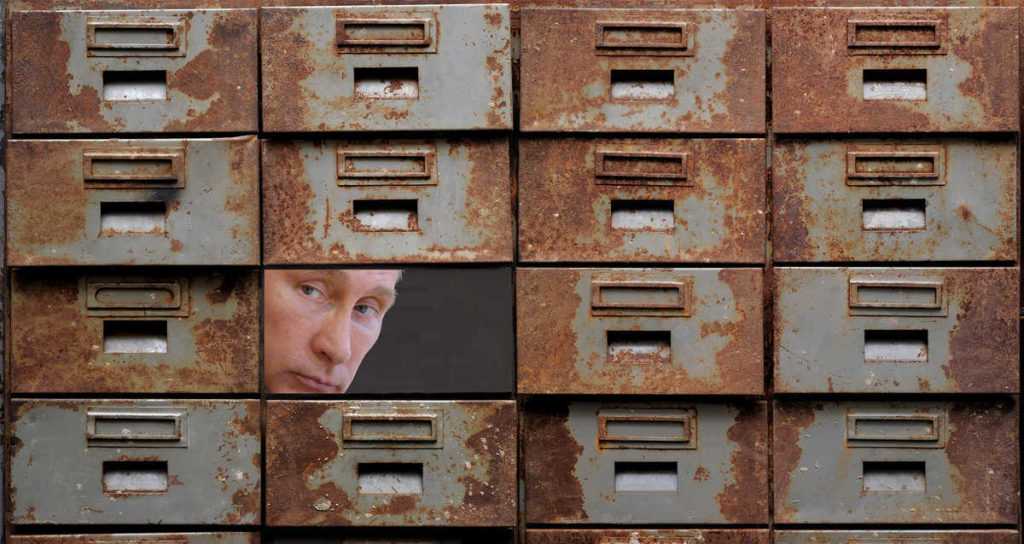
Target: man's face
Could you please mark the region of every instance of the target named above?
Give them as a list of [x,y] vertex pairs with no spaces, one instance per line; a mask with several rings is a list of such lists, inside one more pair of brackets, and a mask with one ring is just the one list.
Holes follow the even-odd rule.
[[395,300],[395,286],[401,274],[398,270],[290,270],[266,270],[264,277],[265,306],[264,373],[268,391],[272,393],[344,393],[352,382],[365,356],[379,337],[384,316]]

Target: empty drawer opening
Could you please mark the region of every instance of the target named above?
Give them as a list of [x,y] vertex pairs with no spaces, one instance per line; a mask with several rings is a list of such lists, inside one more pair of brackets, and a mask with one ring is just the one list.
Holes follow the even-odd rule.
[[365,231],[418,231],[418,204],[416,200],[354,200],[353,205],[353,212],[358,226],[356,230]]
[[613,229],[636,230],[648,230],[671,231],[674,227],[674,201],[670,200],[611,200],[611,221]]
[[167,322],[162,320],[142,321],[118,321],[112,320],[103,322],[103,348],[105,353],[124,354],[141,353],[146,354],[167,353],[168,349]]
[[167,94],[166,71],[103,71],[103,98],[107,101],[131,101],[154,100],[167,100]]
[[363,494],[423,494],[423,465],[419,463],[359,463],[357,468],[358,472],[358,493]]
[[677,492],[678,488],[678,471],[676,462],[615,462],[615,492],[649,492],[654,493]]
[[897,363],[901,362],[916,363],[926,363],[928,359],[928,330],[864,330],[864,354],[865,362],[872,363]]
[[650,363],[671,363],[671,338],[670,331],[607,331],[608,361],[612,363],[627,364]]
[[862,209],[863,229],[868,230],[920,230],[926,228],[926,201],[922,199],[864,199],[862,203]]
[[100,202],[100,236],[137,235],[166,235],[166,202]]
[[104,461],[102,467],[102,484],[104,493],[111,494],[152,493],[159,493],[166,492],[168,488],[168,465],[166,461]]
[[866,69],[863,72],[863,99],[868,100],[927,100],[927,69]]
[[675,74],[673,70],[611,70],[611,98],[622,100],[663,100],[672,98],[675,94]]
[[383,67],[381,68],[354,68],[354,74],[355,96],[364,98],[379,99],[417,99],[419,96],[418,67]]
[[924,493],[926,489],[926,479],[925,462],[897,462],[875,461],[863,461],[863,490],[869,492],[920,493]]

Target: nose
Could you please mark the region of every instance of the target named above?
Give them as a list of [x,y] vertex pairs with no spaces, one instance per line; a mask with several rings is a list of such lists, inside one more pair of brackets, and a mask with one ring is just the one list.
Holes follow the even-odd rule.
[[343,311],[334,311],[324,321],[314,337],[312,347],[314,352],[325,364],[332,366],[345,364],[351,359],[352,351],[352,324],[350,315]]

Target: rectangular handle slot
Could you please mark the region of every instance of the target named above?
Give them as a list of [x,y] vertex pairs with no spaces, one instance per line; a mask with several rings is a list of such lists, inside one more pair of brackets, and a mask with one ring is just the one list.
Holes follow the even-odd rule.
[[928,330],[864,330],[864,357],[866,363],[928,363]]
[[671,341],[670,331],[607,331],[608,364],[630,365],[637,364],[670,364],[672,360]]
[[926,471],[925,462],[919,461],[863,461],[863,491],[868,492],[895,493],[916,493],[923,494],[926,490]]
[[693,35],[687,23],[627,22],[597,22],[596,27],[596,47],[599,55],[641,55],[648,54],[679,56],[693,56]]
[[926,201],[922,199],[863,199],[862,204],[862,229],[867,230],[922,230],[926,228]]
[[887,53],[904,54],[945,54],[944,43],[945,39],[944,24],[939,20],[850,20],[848,24],[848,46],[850,54],[870,54],[874,55]]
[[940,316],[945,315],[944,289],[942,280],[892,280],[852,277],[849,281],[848,304],[851,315],[869,316],[874,315],[917,316]]
[[102,465],[102,485],[104,493],[117,495],[129,494],[165,493],[168,488],[168,461],[104,461]]
[[366,232],[373,231],[387,231],[398,232],[419,230],[418,219],[418,200],[353,200],[353,213],[355,217],[357,226],[354,230]]
[[615,474],[614,483],[615,492],[674,493],[678,491],[678,466],[676,462],[617,462],[614,465]]
[[88,20],[86,24],[86,37],[87,55],[93,57],[156,56],[185,56],[185,35],[182,31],[183,23],[179,21],[112,21]]
[[390,149],[368,150],[337,149],[337,166],[338,186],[386,186],[437,185],[436,166],[436,154],[431,150],[396,150]]
[[677,413],[603,413],[598,415],[598,446],[603,449],[696,449],[696,413],[692,410]]
[[[696,544],[703,541],[703,537],[698,531],[668,530],[660,530],[658,534],[645,534],[639,539],[639,544]],[[600,537],[597,544],[638,544],[637,538],[633,535],[625,535],[619,536],[605,535]]]
[[129,321],[105,320],[103,324],[103,345],[104,353],[113,354],[167,354],[168,348],[167,321],[163,320]]
[[354,95],[359,98],[378,99],[419,99],[418,67],[356,67],[354,71]]
[[416,415],[403,415],[385,414],[383,415],[346,415],[343,421],[342,438],[344,442],[378,442],[382,443],[403,442],[435,442],[439,440],[438,421],[437,416],[432,414]]
[[178,309],[182,306],[181,285],[175,282],[159,283],[129,283],[98,282],[88,284],[87,307],[91,309],[120,310],[153,309]]
[[336,22],[336,28],[337,46],[342,47],[391,47],[395,46],[414,47],[429,47],[433,42],[432,25],[433,21],[429,19],[350,19],[338,18]]
[[594,316],[609,315],[649,315],[652,311],[657,315],[690,316],[691,302],[692,282],[674,282],[612,281],[594,280],[591,285],[591,311]]
[[944,423],[940,414],[889,414],[849,413],[846,419],[846,441],[848,447],[889,448],[943,448]]
[[610,204],[611,208],[611,227],[614,229],[640,231],[673,231],[675,227],[674,200],[627,200],[613,199]]
[[118,152],[87,151],[83,155],[83,180],[87,189],[118,189],[184,188],[185,179],[184,170],[184,150],[171,150],[149,151],[139,150]]
[[166,234],[166,203],[161,201],[149,202],[131,202],[118,201],[116,202],[100,202],[100,237],[113,237],[127,235],[155,235],[162,236]]
[[669,100],[675,96],[675,70],[633,69],[611,69],[610,84],[611,99],[615,100],[636,101],[658,101]]
[[684,152],[631,152],[598,150],[595,154],[595,182],[600,185],[640,185],[663,186],[688,186],[693,184],[688,175],[689,154]]
[[423,465],[419,463],[358,463],[357,470],[357,476],[358,494],[386,494],[419,495],[423,493]]
[[896,100],[923,101],[927,100],[927,69],[863,69],[863,100]]
[[108,101],[136,101],[167,100],[167,75],[166,71],[103,71],[103,100]]
[[177,443],[185,440],[185,412],[168,412],[112,411],[89,410],[87,414],[86,425],[86,437],[91,446],[98,442],[116,442],[118,447],[130,443],[172,442]]
[[944,151],[940,148],[928,151],[851,151],[847,153],[847,186],[899,186],[903,185],[924,186],[945,185],[944,168]]

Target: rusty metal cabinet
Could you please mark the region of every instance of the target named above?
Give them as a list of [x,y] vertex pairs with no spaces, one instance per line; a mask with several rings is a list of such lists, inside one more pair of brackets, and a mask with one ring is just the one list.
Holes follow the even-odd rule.
[[485,137],[469,139],[401,139],[351,138],[343,140],[315,141],[265,140],[263,150],[263,204],[265,253],[267,264],[332,263],[485,262],[511,262],[514,236],[508,137]]
[[525,404],[522,434],[527,524],[618,524],[766,523],[768,519],[768,432],[766,403],[757,401],[718,403],[679,401],[546,401],[538,399]]
[[772,27],[772,52],[773,128],[776,133],[917,132],[1002,132],[1017,131],[1019,114],[1019,63],[1018,9],[1001,7],[839,8],[773,8]]
[[254,136],[219,139],[152,140],[10,140],[7,152],[7,253],[9,266],[95,265],[259,265],[259,185],[258,142]]
[[527,529],[525,544],[679,544],[693,542],[702,542],[706,544],[769,544],[769,531],[762,529],[699,529],[685,530],[663,529],[628,530],[622,529]]
[[125,9],[121,10],[72,10],[16,11],[11,13],[12,63],[10,69],[12,125],[14,134],[201,132],[255,132],[257,128],[257,14],[255,9]]
[[1019,519],[1018,406],[1014,396],[996,396],[958,400],[861,400],[839,401],[805,400],[776,400],[773,435],[775,519],[777,523],[921,524],[1014,524]]
[[132,534],[69,534],[56,536],[52,535],[12,535],[10,540],[11,544],[166,544],[170,543],[181,544],[259,544],[260,540],[258,533],[152,533],[146,534],[134,533]]
[[518,268],[517,273],[517,359],[519,393],[532,394],[760,394],[763,390],[763,311],[762,270],[744,268],[714,269],[624,269]]
[[516,409],[514,401],[299,401],[272,400],[268,402],[266,447],[267,451],[267,523],[272,526],[373,526],[514,527],[516,519]]
[[269,132],[392,131],[399,130],[499,130],[512,128],[511,17],[508,4],[476,5],[360,6],[308,7],[266,7],[261,10],[261,38],[263,129]]
[[1017,253],[1017,143],[1013,137],[978,138],[944,136],[940,137],[896,139],[777,140],[773,153],[773,243],[775,260],[782,262],[916,261],[1015,261]]
[[42,399],[13,401],[12,440],[17,446],[11,458],[12,519],[14,524],[136,525],[140,524],[259,525],[261,507],[260,464],[260,408],[257,400],[58,400]]
[[11,343],[12,393],[258,393],[259,285],[256,271],[224,270],[126,268],[122,269],[34,269],[14,271],[12,285]]
[[774,541],[779,544],[868,544],[917,544],[921,543],[940,544],[1015,544],[1019,542],[1019,532],[1009,530],[990,530],[986,531],[970,530],[949,530],[941,531],[909,530],[897,531],[885,530],[879,531],[853,530],[822,530],[814,531],[792,530],[774,531]]
[[673,9],[577,9],[531,8],[522,10],[521,107],[520,129],[527,132],[557,132],[764,133],[766,110],[765,66],[766,18],[763,10]]
[[774,309],[775,392],[789,393],[1017,393],[1019,388],[1019,340],[1018,301],[1019,272],[1017,268],[775,268]]
[[544,138],[532,135],[520,140],[519,169],[520,256],[524,262],[556,261],[760,263],[764,261],[766,228],[765,140],[761,139]]

